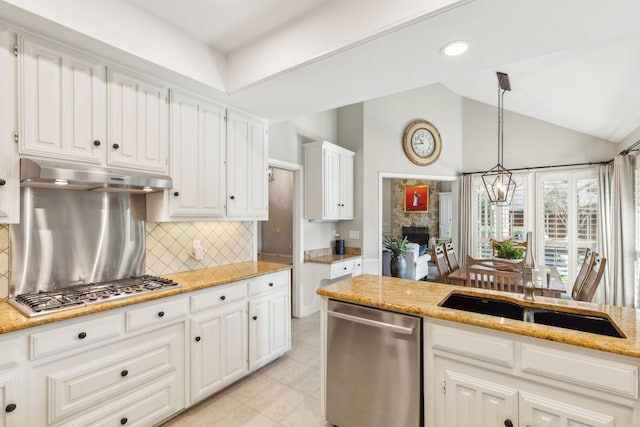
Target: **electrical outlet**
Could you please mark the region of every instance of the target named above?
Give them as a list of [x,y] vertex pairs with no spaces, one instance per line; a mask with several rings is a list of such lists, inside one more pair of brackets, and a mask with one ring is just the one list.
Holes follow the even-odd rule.
[[355,230],[357,231],[349,231],[349,239],[354,240],[359,240],[359,231]]

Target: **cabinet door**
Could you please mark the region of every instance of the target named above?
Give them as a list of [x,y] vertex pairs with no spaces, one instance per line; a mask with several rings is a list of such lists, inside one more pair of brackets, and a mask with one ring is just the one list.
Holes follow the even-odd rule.
[[340,191],[340,182],[341,178],[340,174],[341,158],[338,152],[325,148],[323,152],[323,207],[324,219],[339,219],[341,210]]
[[6,375],[0,376],[0,427],[18,427],[21,425],[26,425],[18,422],[20,417],[20,408],[26,408],[27,406],[17,401],[17,376],[12,374]]
[[282,292],[273,295],[270,299],[270,354],[272,355],[281,354],[287,351],[289,342],[290,308],[288,296],[288,292]]
[[339,184],[340,188],[339,194],[340,208],[340,219],[353,219],[354,205],[354,161],[353,156],[345,154],[341,154],[340,159],[340,180]]
[[170,148],[171,158],[170,173],[173,179],[173,188],[170,194],[170,215],[176,217],[207,217],[211,218],[224,216],[225,171],[224,167],[225,151],[225,137],[224,108],[200,100],[180,93],[172,92],[170,107]]
[[[625,410],[618,405],[611,405],[611,410],[608,414],[595,411],[592,406],[586,407],[575,406],[561,401],[558,399],[551,399],[521,391],[520,396],[520,425],[524,425],[534,427],[542,426],[547,427],[571,427],[575,426],[604,427],[625,426],[632,425],[632,417],[628,414],[629,410]],[[549,396],[553,396],[553,392],[550,392]]]
[[471,426],[482,427],[504,426],[506,420],[511,420],[512,425],[518,425],[518,393],[517,389],[488,381],[477,377],[449,370],[445,371],[445,414],[446,426],[451,427]]
[[112,70],[109,70],[109,145],[107,149],[107,164],[114,166],[138,169],[166,173],[168,168],[168,124],[167,120],[168,108],[168,93],[166,89],[147,81]]
[[223,310],[215,310],[205,315],[192,319],[191,386],[191,402],[194,403],[208,396],[244,375],[247,371],[247,338],[246,303],[242,302],[228,307]]
[[266,123],[250,116],[234,111],[228,111],[227,118],[227,187],[226,212],[228,217],[264,220],[268,219],[268,179],[267,175],[268,159],[268,148]]
[[11,35],[8,30],[0,28],[0,95],[0,143],[0,150],[3,154],[0,158],[0,223],[18,223],[20,214],[19,191],[19,164],[17,150],[17,145],[13,141],[13,134],[16,129],[15,110],[16,100],[15,57],[10,53]]
[[104,145],[106,137],[106,87],[105,66],[98,65],[77,55],[24,38],[20,38],[19,72],[22,79],[20,96],[21,114],[21,129],[19,141],[19,149],[21,154],[60,158],[68,160],[99,164],[104,163]]
[[271,355],[270,348],[270,299],[267,297],[261,299],[249,302],[249,369],[253,370],[270,360]]

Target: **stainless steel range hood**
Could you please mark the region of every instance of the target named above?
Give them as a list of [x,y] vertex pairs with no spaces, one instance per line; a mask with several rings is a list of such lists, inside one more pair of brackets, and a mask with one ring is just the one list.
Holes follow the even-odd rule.
[[26,187],[53,188],[75,190],[117,192],[124,192],[134,194],[143,194],[171,189],[172,185],[172,180],[170,176],[97,167],[62,163],[60,162],[20,158],[20,164],[21,186]]

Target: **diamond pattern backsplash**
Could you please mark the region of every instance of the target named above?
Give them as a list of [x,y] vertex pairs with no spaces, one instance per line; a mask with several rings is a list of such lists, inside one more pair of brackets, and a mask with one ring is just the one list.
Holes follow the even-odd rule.
[[0,299],[7,298],[8,294],[9,272],[9,226],[5,224],[0,224]]
[[[253,237],[253,222],[170,222],[162,223],[146,222],[146,274],[160,275],[210,267],[236,262],[251,261],[254,255]],[[200,240],[204,253],[204,260],[198,261],[191,256],[194,240]]]

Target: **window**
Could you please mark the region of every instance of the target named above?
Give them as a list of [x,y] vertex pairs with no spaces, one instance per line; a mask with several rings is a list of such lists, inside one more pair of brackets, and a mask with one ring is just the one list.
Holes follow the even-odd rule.
[[597,245],[598,205],[598,187],[595,172],[591,171],[572,171],[560,173],[537,173],[539,209],[536,213],[538,226],[535,239],[543,244],[537,246],[546,266],[556,266],[565,282],[571,286],[588,248],[594,249]]

